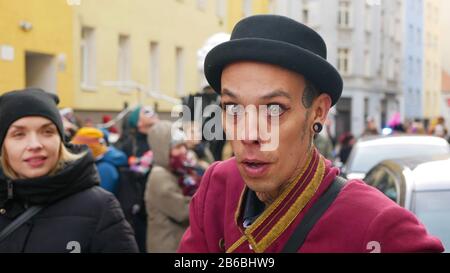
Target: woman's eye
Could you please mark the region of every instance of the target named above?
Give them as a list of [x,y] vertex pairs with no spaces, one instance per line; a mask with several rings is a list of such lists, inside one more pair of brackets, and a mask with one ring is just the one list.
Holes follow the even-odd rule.
[[19,137],[24,136],[24,133],[22,132],[14,132],[12,135],[12,137]]
[[45,131],[44,129],[44,134],[47,135],[51,135],[55,134],[55,130],[51,129],[46,129]]

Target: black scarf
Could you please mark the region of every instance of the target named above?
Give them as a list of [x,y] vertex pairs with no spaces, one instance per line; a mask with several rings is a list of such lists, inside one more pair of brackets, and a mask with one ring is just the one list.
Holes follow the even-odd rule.
[[29,179],[23,179],[11,181],[13,195],[12,199],[8,199],[8,179],[2,172],[0,175],[0,208],[6,209],[8,217],[14,218],[25,210],[25,206],[38,205],[49,205],[71,195],[100,184],[100,181],[94,159],[90,153],[86,153],[82,158],[68,164],[60,171],[55,175]]

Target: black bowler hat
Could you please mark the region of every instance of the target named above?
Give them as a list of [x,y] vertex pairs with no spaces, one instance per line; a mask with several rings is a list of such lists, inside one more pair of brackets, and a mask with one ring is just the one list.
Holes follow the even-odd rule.
[[294,20],[283,16],[273,15],[255,15],[241,20],[234,28],[230,40],[215,47],[206,56],[204,69],[206,78],[213,89],[217,92],[221,93],[221,77],[223,69],[229,64],[239,61],[255,61],[277,65],[303,75],[308,80],[314,84],[320,91],[329,95],[332,100],[332,105],[336,104],[342,93],[343,81],[337,70],[326,60],[327,54],[326,44],[319,34],[310,28]]

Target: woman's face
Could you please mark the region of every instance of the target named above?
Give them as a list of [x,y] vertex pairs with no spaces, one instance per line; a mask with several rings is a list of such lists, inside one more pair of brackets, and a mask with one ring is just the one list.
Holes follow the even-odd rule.
[[47,119],[42,117],[24,117],[14,122],[9,128],[4,141],[3,151],[7,161],[12,169],[16,172],[19,178],[34,178],[44,176],[51,172],[56,165],[59,159],[61,140],[57,129],[54,123]]
[[173,157],[185,157],[187,154],[187,149],[185,144],[179,144],[177,145],[171,149],[170,156]]

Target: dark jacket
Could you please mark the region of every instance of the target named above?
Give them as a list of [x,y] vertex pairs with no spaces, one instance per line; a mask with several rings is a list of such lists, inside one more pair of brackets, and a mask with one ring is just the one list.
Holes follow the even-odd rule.
[[[0,231],[4,228],[23,212],[27,206],[38,205],[43,205],[45,208],[0,243],[0,253],[11,252],[16,253],[20,252],[33,253],[39,252],[64,253],[75,252],[88,253],[111,252],[137,252],[137,246],[133,234],[133,230],[125,219],[119,204],[113,195],[98,186],[99,180],[93,157],[88,153],[80,159],[65,166],[63,170],[52,176],[8,182],[8,178],[0,173],[0,209],[3,209],[3,213],[0,217]],[[13,196],[8,198],[7,184],[12,182],[13,188]]]
[[137,132],[137,128],[132,128],[127,131],[127,133],[122,133],[126,135],[114,145],[116,148],[124,152],[128,157],[133,156],[140,157],[148,151],[152,149],[151,148],[147,140],[147,135]]

